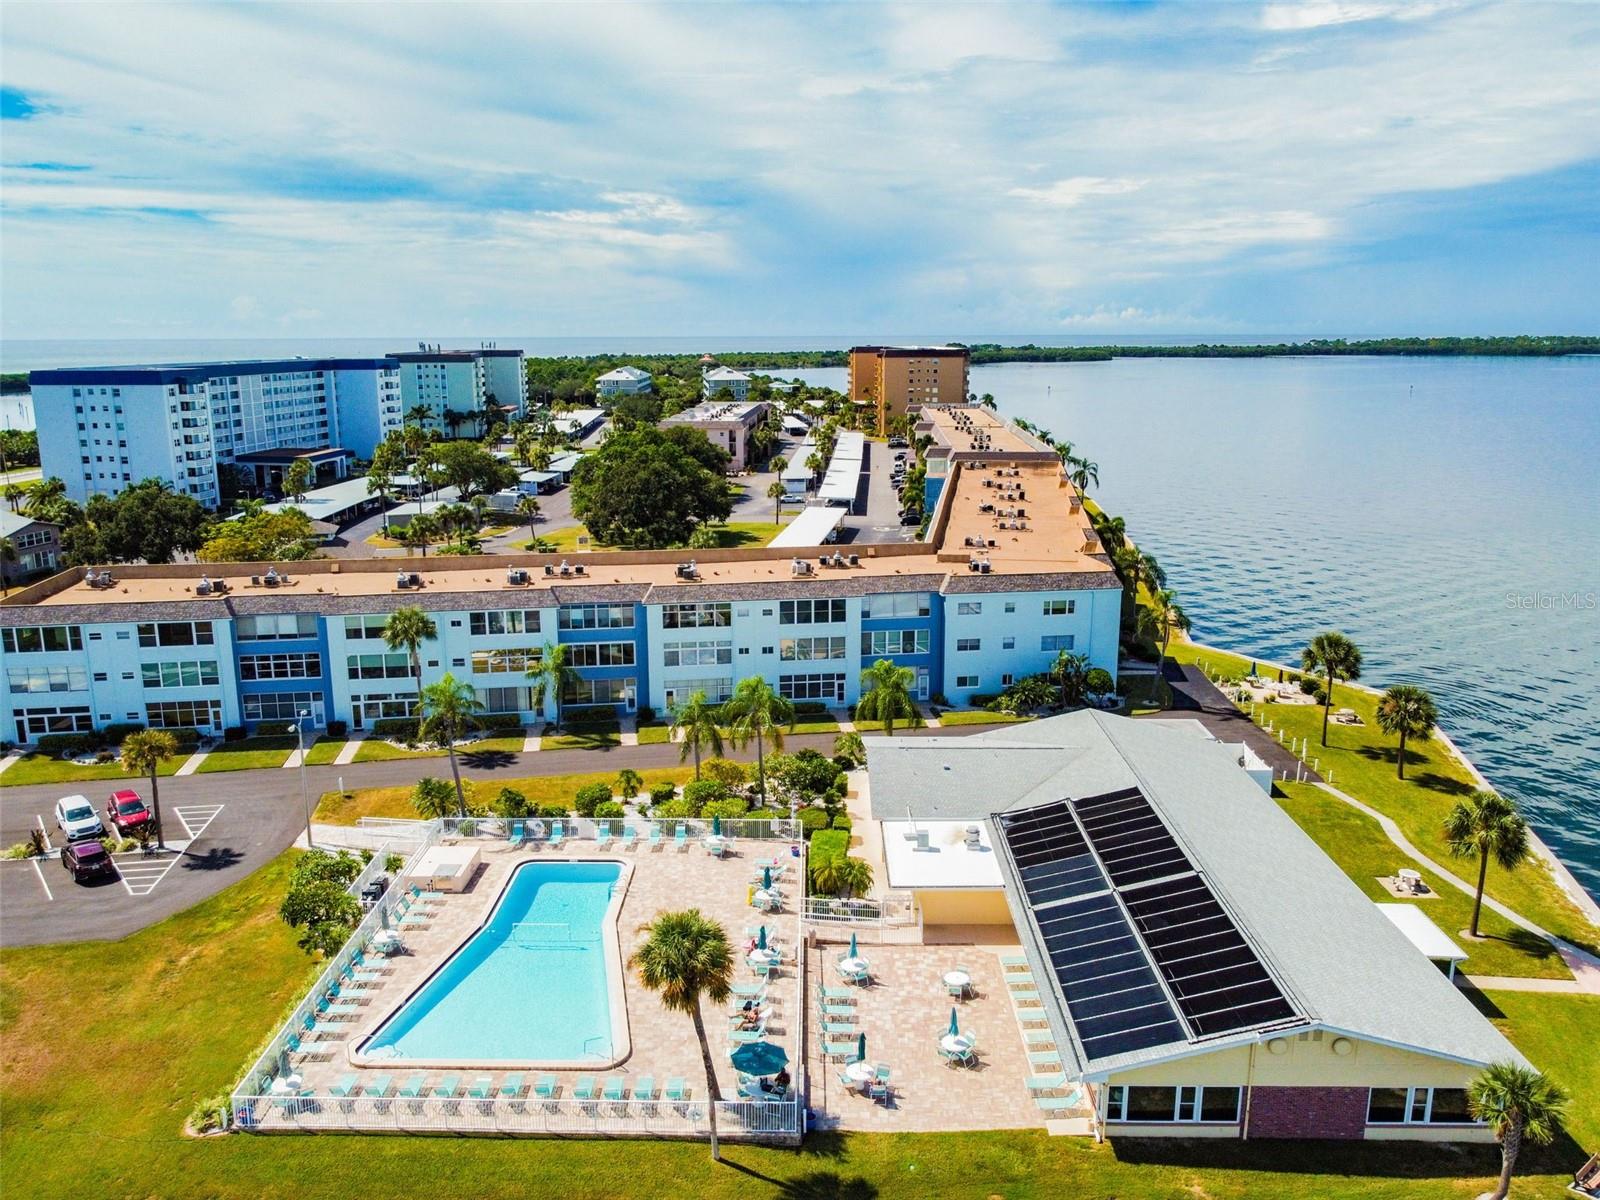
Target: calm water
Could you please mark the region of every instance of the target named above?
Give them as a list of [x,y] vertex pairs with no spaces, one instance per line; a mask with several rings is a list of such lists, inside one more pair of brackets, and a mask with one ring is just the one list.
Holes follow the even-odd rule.
[[[1307,359],[1271,360],[1118,360],[1110,363],[982,366],[973,371],[972,390],[994,394],[1006,415],[1024,417],[1072,441],[1100,465],[1098,497],[1164,565],[1201,641],[1282,661],[1293,661],[1311,634],[1341,627],[1364,649],[1366,683],[1422,683],[1437,697],[1446,727],[1496,787],[1520,799],[1545,838],[1593,894],[1600,894],[1600,455],[1600,359]],[[811,382],[842,386],[842,369],[801,372]]]

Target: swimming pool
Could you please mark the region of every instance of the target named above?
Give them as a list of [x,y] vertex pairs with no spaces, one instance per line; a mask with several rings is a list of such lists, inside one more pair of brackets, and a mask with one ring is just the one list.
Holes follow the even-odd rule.
[[486,921],[380,1024],[351,1057],[361,1064],[571,1066],[604,1067],[627,1054],[628,1043],[615,919],[625,887],[624,864],[615,861],[527,862],[514,869]]

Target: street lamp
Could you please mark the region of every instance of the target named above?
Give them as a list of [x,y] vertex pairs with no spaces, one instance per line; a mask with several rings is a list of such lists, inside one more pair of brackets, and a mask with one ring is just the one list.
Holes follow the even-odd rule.
[[303,729],[303,723],[309,714],[307,710],[301,710],[297,715],[296,723],[287,730],[296,736],[303,807],[305,814],[307,850],[314,848],[312,833],[312,815],[308,797]]

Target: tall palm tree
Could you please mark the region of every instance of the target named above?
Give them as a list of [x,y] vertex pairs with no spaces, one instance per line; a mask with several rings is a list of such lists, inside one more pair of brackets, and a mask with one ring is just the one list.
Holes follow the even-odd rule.
[[561,728],[564,695],[580,677],[568,663],[566,645],[544,642],[538,660],[526,670],[527,677],[533,681],[533,705],[542,712],[547,695],[553,700],[555,712],[555,729]]
[[1390,687],[1377,705],[1376,714],[1377,725],[1386,733],[1398,735],[1397,777],[1403,779],[1407,738],[1427,740],[1435,729],[1438,716],[1436,706],[1429,692],[1418,686],[1401,684]]
[[457,796],[459,815],[465,817],[467,812],[455,745],[456,741],[479,724],[478,716],[484,709],[469,681],[457,680],[448,670],[434,683],[421,690],[416,708],[421,736],[444,746],[447,751]]
[[721,1096],[701,1008],[702,998],[718,1007],[730,996],[734,964],[725,928],[696,909],[682,911],[661,913],[641,930],[647,935],[628,959],[645,988],[659,993],[664,1008],[690,1015],[700,1048],[707,1084],[712,1159],[720,1160],[716,1110]]
[[42,480],[32,487],[22,505],[22,514],[38,519],[47,519],[66,498],[66,485],[59,477],[51,477]]
[[0,491],[12,512],[18,512],[21,506],[22,501],[26,497],[28,490],[18,483],[7,483]]
[[1360,678],[1362,663],[1362,654],[1358,647],[1342,632],[1326,631],[1315,636],[1302,653],[1302,666],[1306,671],[1323,674],[1325,682],[1324,709],[1321,740],[1323,746],[1327,745],[1327,729],[1335,683],[1339,680],[1352,681]]
[[795,712],[792,702],[775,692],[762,677],[752,676],[744,679],[735,687],[732,697],[723,709],[724,718],[731,722],[729,728],[735,744],[741,748],[754,738],[758,753],[758,785],[763,808],[766,801],[764,754],[765,742],[770,740],[775,750],[782,751],[784,743],[784,730],[794,728]]
[[421,556],[425,559],[428,546],[438,532],[435,520],[426,514],[420,514],[412,517],[399,536],[402,543],[409,549],[420,552]]
[[1491,855],[1503,869],[1513,870],[1528,857],[1530,850],[1529,831],[1514,802],[1491,791],[1477,790],[1464,801],[1458,801],[1446,819],[1444,831],[1451,853],[1461,858],[1480,857],[1470,932],[1473,937],[1479,936],[1479,922],[1488,865]]
[[1098,464],[1083,457],[1074,457],[1068,465],[1070,469],[1069,476],[1072,483],[1082,492],[1086,491],[1091,484],[1097,488],[1099,487]]
[[811,873],[813,887],[816,891],[844,897],[863,895],[871,889],[873,880],[873,871],[870,863],[864,859],[841,854],[823,858],[813,866]]
[[721,756],[723,752],[722,732],[718,722],[720,717],[719,709],[710,703],[704,691],[696,690],[683,702],[673,707],[670,714],[670,735],[681,739],[680,762],[693,753],[696,781],[701,779],[701,750],[709,748],[713,756]]
[[406,412],[404,420],[408,422],[415,422],[416,426],[420,428],[433,418],[434,414],[432,408],[428,405],[419,403],[415,405]]
[[1139,636],[1148,638],[1158,644],[1158,674],[1162,670],[1173,630],[1189,631],[1192,623],[1177,601],[1175,593],[1168,589],[1160,589],[1154,594],[1149,605],[1140,607],[1137,624],[1137,632]]
[[856,707],[856,719],[882,722],[885,736],[892,736],[896,722],[901,719],[910,720],[915,717],[917,711],[911,693],[917,676],[913,668],[899,666],[889,659],[878,659],[872,666],[863,670],[861,674],[862,693]]
[[177,742],[171,733],[163,730],[140,730],[129,734],[120,746],[120,763],[124,772],[131,774],[142,774],[149,778],[152,796],[152,811],[156,828],[157,846],[165,848],[159,796],[158,771],[161,763],[177,754]]
[[531,534],[533,526],[540,514],[541,508],[539,500],[531,495],[522,495],[516,503],[516,513],[528,526]]
[[767,497],[775,502],[775,511],[774,524],[780,522],[783,501],[787,494],[787,490],[781,480],[774,480],[769,486],[766,493]]
[[1092,665],[1088,656],[1068,650],[1061,650],[1051,665],[1049,673],[1058,685],[1060,705],[1064,708],[1072,707],[1084,703],[1087,686],[1087,677]]
[[408,656],[419,698],[422,692],[422,676],[420,649],[423,642],[438,637],[437,624],[420,608],[413,606],[404,606],[391,612],[382,629],[383,640],[390,651],[404,651]]
[[1511,1062],[1489,1064],[1468,1087],[1468,1107],[1472,1117],[1488,1125],[1501,1145],[1502,1167],[1495,1189],[1489,1194],[1490,1200],[1504,1200],[1509,1193],[1514,1166],[1524,1138],[1541,1145],[1552,1141],[1564,1115],[1568,1100],[1566,1093],[1543,1073],[1531,1067]]

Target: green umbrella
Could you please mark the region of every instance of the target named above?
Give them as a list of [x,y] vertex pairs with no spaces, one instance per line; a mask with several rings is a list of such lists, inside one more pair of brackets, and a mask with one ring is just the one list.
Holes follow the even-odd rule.
[[859,957],[856,934],[853,931],[849,947],[849,957],[853,959]]
[[763,950],[767,949],[767,933],[764,924],[759,928],[758,937],[758,949]]
[[720,815],[714,815],[712,827],[712,835],[720,837],[722,832]]
[[866,1035],[863,1031],[858,1037],[857,1061],[865,1061],[867,1056],[866,1049],[867,1044]]
[[784,1068],[788,1061],[787,1054],[781,1046],[767,1041],[760,1041],[739,1046],[731,1055],[732,1065],[738,1070],[750,1075],[767,1076],[775,1074]]
[[770,890],[772,886],[771,867],[763,867],[762,886],[763,890]]
[[951,1011],[948,1032],[949,1036],[959,1036],[959,1028],[957,1010],[953,1005]]

